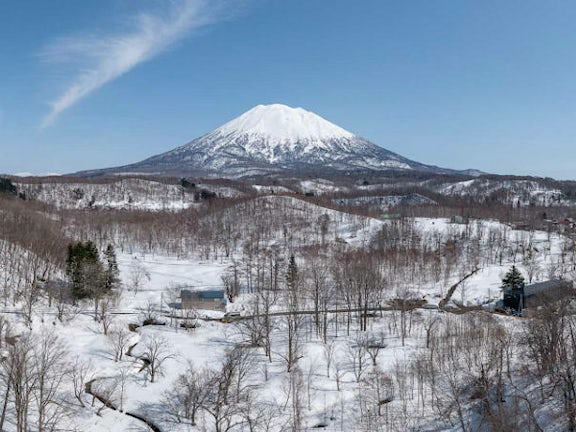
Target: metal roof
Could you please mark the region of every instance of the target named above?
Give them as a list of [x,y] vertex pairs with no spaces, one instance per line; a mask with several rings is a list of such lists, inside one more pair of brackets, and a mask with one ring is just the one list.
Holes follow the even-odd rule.
[[557,279],[547,281],[533,284],[525,286],[524,291],[524,296],[530,296],[544,293],[549,290],[566,288],[567,289],[571,288],[570,284],[568,281]]
[[196,291],[186,290],[182,290],[180,295],[181,299],[185,300],[192,299],[201,299],[205,300],[218,299],[224,299],[224,290],[202,290]]

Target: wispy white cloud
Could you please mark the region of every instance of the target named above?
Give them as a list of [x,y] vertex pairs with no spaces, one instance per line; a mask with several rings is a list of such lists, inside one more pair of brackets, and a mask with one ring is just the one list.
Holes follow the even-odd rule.
[[162,0],[160,9],[139,13],[129,21],[129,30],[111,35],[94,35],[60,38],[45,48],[39,55],[48,62],[69,63],[77,70],[71,81],[66,87],[63,93],[50,103],[52,109],[42,122],[43,127],[51,125],[61,113],[104,85],[125,74],[138,65],[152,59],[186,36],[192,31],[206,25],[229,17],[239,1],[228,0]]

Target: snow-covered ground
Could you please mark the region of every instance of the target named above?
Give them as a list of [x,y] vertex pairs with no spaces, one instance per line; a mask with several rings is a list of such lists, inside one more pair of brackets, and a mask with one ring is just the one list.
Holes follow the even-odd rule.
[[204,190],[211,193],[220,198],[228,198],[242,195],[241,192],[231,187],[209,184],[198,184],[197,188],[185,189],[179,185],[134,178],[121,179],[105,183],[86,182],[60,183],[52,181],[42,182],[15,182],[18,192],[24,194],[27,199],[35,200],[51,204],[58,208],[73,209],[116,209],[161,211],[159,210],[176,211],[191,207],[200,200],[197,195]]
[[[117,253],[123,288],[111,310],[109,335],[105,335],[103,322],[94,321],[91,302],[87,302],[79,308],[70,307],[62,320],[56,319],[54,308],[41,299],[30,325],[34,334],[43,335],[53,332],[66,345],[68,359],[80,359],[89,368],[95,390],[104,393],[107,384],[115,389],[106,396],[121,410],[139,414],[151,419],[166,432],[215,430],[211,416],[204,411],[197,426],[169,421],[165,405],[168,392],[177,387],[176,380],[193,364],[197,371],[220,369],[230,350],[239,345],[246,349],[252,359],[245,378],[259,407],[265,407],[271,430],[284,430],[288,423],[297,379],[302,431],[324,424],[324,430],[341,431],[372,430],[460,430],[456,422],[440,421],[432,406],[421,401],[419,393],[409,383],[415,373],[409,367],[416,358],[429,353],[427,346],[432,328],[451,328],[460,316],[423,308],[408,312],[408,318],[401,316],[399,311],[384,311],[368,318],[366,331],[359,331],[359,316],[333,312],[326,314],[329,324],[326,342],[313,328],[311,318],[303,321],[299,337],[300,353],[296,371],[287,372],[288,321],[285,315],[272,316],[271,358],[266,357],[263,348],[248,345],[247,321],[222,322],[223,311],[197,311],[208,318],[199,320],[196,328],[187,330],[173,325],[171,305],[177,300],[173,294],[183,287],[205,290],[223,287],[222,276],[233,264],[246,258],[239,246],[227,258],[219,254],[218,259],[200,259],[195,255],[175,257],[160,253],[149,254]],[[270,215],[282,214],[290,223],[268,220],[269,238],[262,237],[262,247],[274,246],[286,251],[317,245],[323,240],[325,249],[370,248],[383,227],[405,224],[402,228],[413,244],[430,246],[430,254],[438,247],[453,244],[467,256],[458,257],[450,273],[434,279],[417,275],[425,269],[418,268],[413,277],[398,281],[416,297],[437,305],[449,288],[473,270],[478,270],[456,288],[451,300],[454,305],[476,306],[492,303],[501,297],[500,287],[502,276],[514,263],[527,277],[532,268],[534,281],[546,279],[553,264],[560,261],[563,238],[549,233],[518,231],[494,221],[471,221],[467,224],[455,224],[446,219],[421,218],[403,221],[386,221],[338,212],[289,197],[260,197],[256,203],[241,204],[247,208],[229,210],[227,217],[250,212],[251,204]],[[66,405],[67,418],[63,423],[68,429],[91,432],[104,431],[147,430],[142,422],[108,408],[84,394],[85,407]],[[153,383],[140,358],[153,343],[160,344],[166,359]],[[375,413],[367,406],[369,398],[379,398],[388,423],[371,429],[366,422]],[[127,333],[126,347],[133,346],[131,354],[116,362],[111,340],[120,330]],[[227,308],[246,315],[253,310],[254,293],[243,293]],[[13,335],[28,332],[25,320],[13,313],[10,317]],[[146,314],[155,316],[157,324],[140,327],[128,333],[128,325],[142,323]],[[363,338],[370,338],[376,368],[367,352],[359,355],[358,347],[364,346]],[[281,296],[271,309],[276,313],[287,309],[286,297]],[[513,327],[517,322],[515,317],[494,317],[501,325]],[[310,298],[301,297],[299,310],[311,310]],[[305,268],[307,255],[297,256],[297,263]],[[423,385],[421,398],[428,397],[431,390]],[[398,286],[384,300],[398,296]],[[361,356],[365,364],[360,372],[358,360]],[[279,274],[284,284],[286,274],[283,268]],[[234,430],[248,430],[245,422]],[[59,390],[71,391],[69,382]],[[382,413],[373,421],[384,422]],[[258,214],[250,221],[258,226]],[[532,252],[527,260],[526,247]]]
[[134,179],[121,179],[111,183],[56,183],[52,182],[40,183],[16,183],[19,192],[24,193],[27,198],[52,204],[59,208],[105,208],[128,209],[157,210],[177,210],[186,208],[194,203],[194,194],[185,193],[180,186],[146,180]]
[[[165,340],[173,356],[165,362],[164,374],[151,384],[145,372],[139,371],[140,364],[131,358],[117,364],[111,358],[107,339],[90,316],[81,315],[69,324],[59,324],[55,327],[69,345],[70,351],[98,365],[94,373],[96,377],[126,377],[123,394],[114,393],[115,404],[122,404],[125,410],[151,416],[167,430],[179,431],[189,430],[184,426],[166,422],[160,405],[163,395],[173,387],[175,381],[191,361],[198,368],[214,368],[223,361],[226,351],[244,339],[240,326],[214,321],[201,321],[199,327],[191,332],[167,326],[149,326],[141,328],[132,337],[134,341],[141,341],[132,352],[137,357],[142,351],[143,340],[158,338]],[[331,334],[334,358],[328,370],[324,344],[315,336],[308,336],[303,343],[302,358],[299,364],[304,381],[310,380],[311,384],[305,386],[303,425],[307,429],[319,424],[328,424],[327,430],[354,430],[357,420],[353,414],[358,388],[353,367],[349,359],[357,342],[355,330],[348,337],[342,327],[339,334]],[[118,305],[119,311],[133,311],[134,315],[120,315],[114,318],[116,325],[125,325],[138,321],[138,312],[151,302],[162,310],[168,286],[182,285],[205,289],[221,286],[221,276],[229,262],[214,263],[154,255],[127,255],[119,255],[120,268],[124,279],[124,290]],[[377,359],[379,368],[392,383],[401,378],[397,369],[424,350],[425,341],[422,337],[426,322],[433,318],[445,319],[437,310],[422,310],[413,314],[414,328],[402,345],[400,337],[390,332],[390,326],[395,320],[389,312],[369,320],[369,335],[383,335],[385,345]],[[280,408],[288,398],[288,376],[282,353],[287,337],[285,324],[278,320],[273,343],[278,351],[270,364],[259,349],[254,349],[254,365],[248,378],[258,390],[259,399]],[[453,300],[467,305],[484,303],[501,297],[499,287],[503,273],[509,269],[509,265],[484,267],[455,291]],[[135,426],[135,420],[130,420],[110,410],[105,410],[101,417],[87,414],[77,420],[80,428],[87,431],[120,430]],[[419,219],[416,226],[428,232],[466,229],[439,219]],[[130,278],[135,268],[144,269],[148,276],[135,293],[130,287]],[[404,420],[403,426],[411,428],[422,422],[433,421],[434,413],[426,410],[419,412],[420,420]],[[385,408],[398,417],[403,408],[401,401],[395,400]],[[279,416],[275,427],[281,427],[283,417]],[[340,378],[340,392],[337,388],[335,374]],[[422,291],[424,295],[431,296],[435,293]]]

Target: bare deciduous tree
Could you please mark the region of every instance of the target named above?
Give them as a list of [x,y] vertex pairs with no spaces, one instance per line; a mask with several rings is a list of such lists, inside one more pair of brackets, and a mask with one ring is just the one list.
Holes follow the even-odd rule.
[[323,351],[324,357],[326,364],[326,375],[329,379],[330,377],[330,371],[332,363],[333,362],[336,350],[336,346],[334,341],[329,341],[323,344]]
[[166,361],[175,357],[171,350],[170,344],[167,339],[161,336],[154,335],[145,338],[145,339],[142,343],[143,347],[143,351],[140,357],[147,365],[147,369],[151,383],[154,383],[157,377],[163,373],[163,368]]
[[97,319],[100,323],[102,327],[102,331],[104,335],[107,335],[113,323],[113,317],[111,313],[111,310],[116,300],[110,296],[106,296],[99,301],[99,307],[97,317]]
[[252,357],[247,349],[242,347],[235,347],[227,353],[220,370],[207,371],[206,383],[209,391],[202,409],[212,417],[216,432],[228,432],[243,422],[243,414],[247,405],[250,405],[250,400],[252,396],[246,381],[248,374],[252,368]]
[[131,264],[128,276],[130,289],[136,294],[142,287],[142,286],[146,280],[150,281],[150,275],[143,263],[135,257]]
[[93,379],[93,373],[92,375],[93,366],[88,362],[76,357],[70,369],[70,375],[73,388],[74,397],[77,400],[81,407],[85,407],[83,396],[85,393],[86,387],[86,383]]
[[179,375],[174,385],[171,389],[164,393],[163,400],[163,405],[169,421],[180,423],[187,421],[194,427],[197,423],[197,414],[204,405],[208,394],[210,390],[206,381],[207,375],[197,370],[192,363],[189,363],[185,373]]
[[36,343],[33,349],[34,355],[34,367],[33,372],[35,376],[35,389],[34,393],[38,415],[36,424],[39,432],[47,431],[51,431],[55,429],[63,415],[63,407],[57,395],[65,378],[67,371],[65,361],[67,353],[64,346],[54,333],[49,332],[42,335]]
[[113,355],[116,362],[121,361],[123,356],[128,348],[131,337],[130,331],[123,326],[113,326],[107,334],[108,338],[108,343],[111,349]]
[[360,382],[364,373],[366,368],[366,364],[368,360],[367,351],[367,344],[368,346],[366,335],[363,333],[358,333],[355,339],[353,344],[349,345],[347,353],[348,357],[356,382]]

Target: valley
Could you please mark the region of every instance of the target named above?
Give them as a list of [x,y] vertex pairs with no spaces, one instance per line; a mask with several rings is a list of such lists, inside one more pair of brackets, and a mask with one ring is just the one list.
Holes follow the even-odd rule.
[[[550,184],[537,179],[484,179],[506,193],[481,196],[465,190],[477,182],[449,176],[400,182],[381,173],[378,177],[336,178],[216,179],[127,178],[93,179],[71,178],[11,178],[16,191],[1,195],[2,222],[0,253],[0,348],[4,354],[0,376],[5,406],[0,428],[16,432],[23,424],[41,430],[63,430],[260,431],[295,430],[392,431],[563,430],[572,422],[569,393],[572,359],[573,292],[543,302],[518,314],[503,306],[502,279],[515,265],[529,284],[558,279],[572,281],[576,274],[576,241],[570,225],[556,222],[573,216],[567,184]],[[119,279],[106,292],[97,287],[84,298],[75,297],[73,289],[92,286],[89,280],[71,278],[69,245],[91,241],[105,264],[107,247],[114,250]],[[217,293],[215,298],[184,307],[183,292]],[[521,197],[554,196],[538,202]],[[16,381],[25,379],[29,386],[15,389]]]

